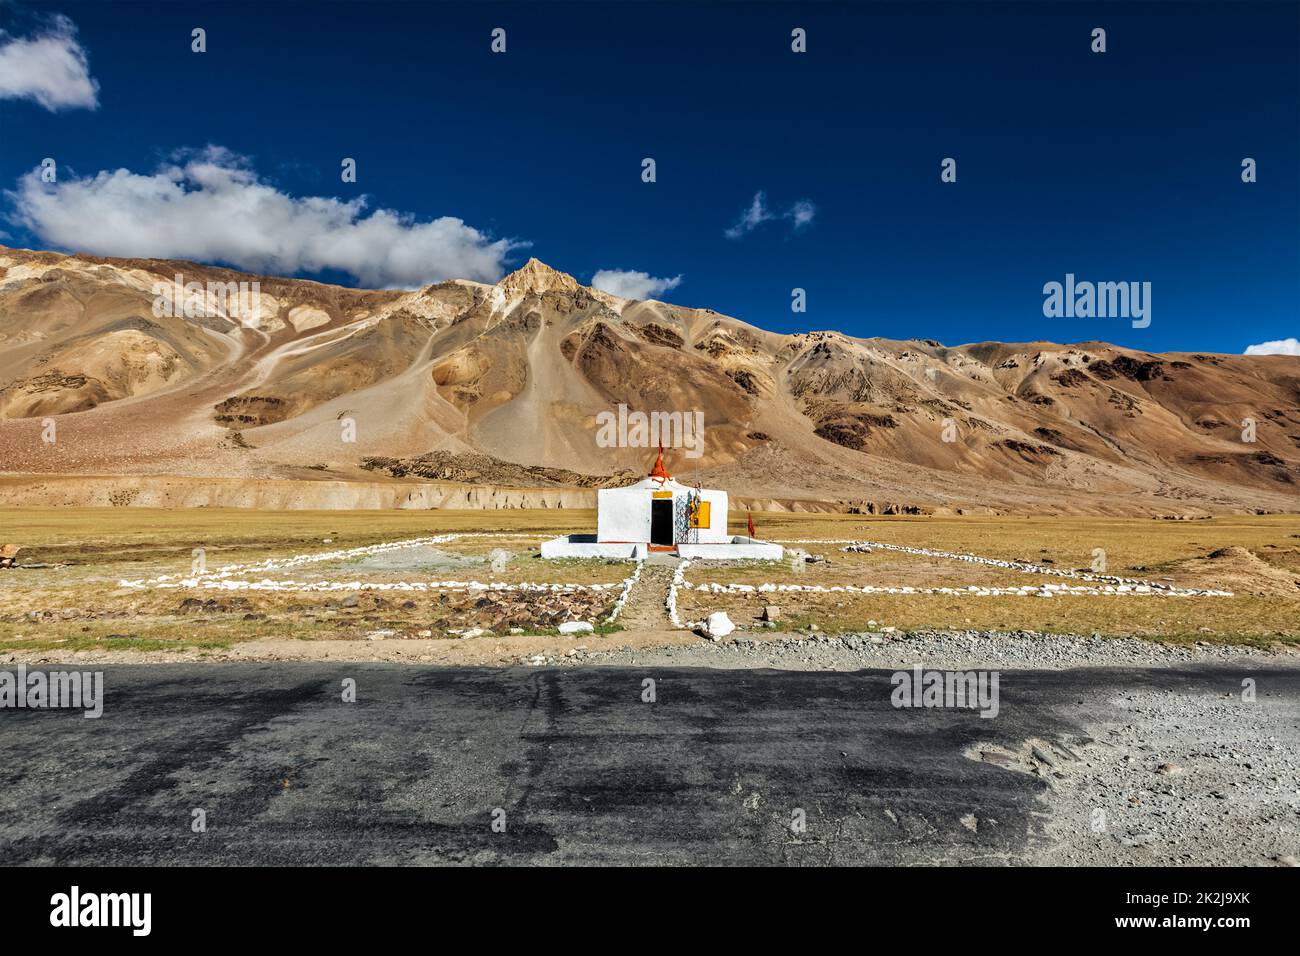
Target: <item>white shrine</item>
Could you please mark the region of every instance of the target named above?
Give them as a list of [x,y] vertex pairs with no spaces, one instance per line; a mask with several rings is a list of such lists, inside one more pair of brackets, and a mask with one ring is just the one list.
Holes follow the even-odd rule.
[[599,490],[597,498],[597,534],[560,536],[542,544],[541,553],[544,558],[602,557],[607,558],[643,559],[651,552],[673,553],[682,558],[701,559],[736,558],[778,560],[784,555],[782,546],[746,536],[729,535],[727,530],[728,498],[726,491],[691,487],[678,482],[665,470],[662,448],[653,470],[646,479],[627,487]]

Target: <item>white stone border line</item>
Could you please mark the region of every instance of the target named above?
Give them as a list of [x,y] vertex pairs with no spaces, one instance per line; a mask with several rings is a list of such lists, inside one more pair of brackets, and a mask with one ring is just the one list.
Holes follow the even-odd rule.
[[[1024,562],[988,558],[966,553],[949,552],[869,541],[837,539],[801,539],[777,542],[784,544],[808,544],[845,545],[841,551],[867,553],[877,549],[1016,570],[1021,572],[1082,580],[1104,585],[1096,589],[1046,585],[1015,588],[984,587],[973,585],[953,589],[937,588],[874,588],[866,593],[908,593],[1041,594],[1045,592],[1091,594],[1158,594],[1163,596],[1232,597],[1234,592],[1222,590],[1186,588],[1138,579],[1048,567]],[[817,586],[789,585],[780,587],[790,590],[817,590]]]
[[615,622],[628,599],[632,589],[639,580],[643,566],[644,561],[638,560],[632,575],[624,580],[622,585],[623,589],[608,615],[605,619],[605,623],[610,624]]
[[461,538],[523,538],[536,539],[537,535],[487,532],[461,532],[387,542],[347,549],[304,554],[241,565],[230,565],[198,575],[173,574],[138,580],[120,580],[119,586],[137,589],[186,589],[232,591],[293,592],[317,592],[394,591],[401,592],[476,591],[553,593],[598,592],[622,588],[611,620],[617,616],[640,572],[639,562],[633,575],[616,583],[579,584],[575,583],[485,582],[470,580],[376,582],[360,581],[301,581],[266,578],[259,580],[240,579],[235,576],[296,568],[311,564],[342,561],[417,547],[448,543]]
[[1098,586],[1058,584],[1030,585],[1015,587],[991,587],[978,585],[931,587],[855,585],[836,585],[832,586],[791,584],[737,584],[701,583],[696,585],[685,584],[685,589],[719,594],[726,593],[757,593],[780,592],[944,595],[981,597],[1000,596],[1027,596],[1050,597],[1057,595],[1198,597],[1232,597],[1232,592],[1179,589],[1163,590],[1140,584],[1135,586],[1106,584]]
[[211,580],[223,580],[238,574],[256,573],[302,566],[308,564],[337,561],[423,546],[446,543],[464,535],[452,534],[389,542],[343,550],[311,553],[243,565],[227,565],[218,570],[209,571],[199,575],[171,574],[144,580],[129,581],[124,579],[119,582],[121,587],[181,587],[212,586],[205,583]]
[[179,573],[132,581],[123,579],[119,582],[122,587],[151,587],[162,586],[168,582],[179,582],[179,586],[193,587],[195,582],[213,578],[227,578],[236,575],[297,567],[308,564],[343,560],[423,546],[446,543],[461,538],[523,538],[536,539],[537,535],[487,532],[460,532],[381,543],[349,549],[323,552],[315,552],[243,565],[230,565],[198,575]]
[[494,591],[559,592],[602,591],[625,587],[627,579],[621,582],[588,584],[562,583],[452,581],[403,581],[399,582],[335,581],[302,582],[290,580],[218,580],[205,579],[201,581],[185,581],[155,585],[159,588],[182,588],[227,591],[306,592],[381,591],[416,592],[461,591]]
[[675,628],[686,629],[691,626],[683,623],[679,617],[677,607],[677,592],[680,587],[690,587],[684,580],[686,568],[691,564],[691,559],[682,559],[675,569],[665,603],[671,623]]
[[877,549],[1017,570],[1022,572],[1083,580],[1113,586],[1116,593],[1157,593],[1172,596],[1199,596],[1232,597],[1232,592],[1219,590],[1186,588],[1125,577],[1049,567],[1022,562],[981,557],[972,554],[948,552],[868,541],[857,541],[842,549],[847,552],[868,552]]

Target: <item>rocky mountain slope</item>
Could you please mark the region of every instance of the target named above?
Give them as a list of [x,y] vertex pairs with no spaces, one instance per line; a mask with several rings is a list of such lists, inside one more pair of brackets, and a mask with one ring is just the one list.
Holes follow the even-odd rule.
[[[702,412],[705,429],[701,456],[670,449],[669,464],[678,477],[728,489],[755,501],[824,502],[835,508],[1174,514],[1249,510],[1300,511],[1300,358],[1144,353],[1096,342],[1069,345],[981,343],[950,347],[926,340],[857,339],[832,331],[780,336],[706,309],[619,299],[533,260],[495,285],[456,280],[409,292],[357,290],[177,262],[68,256],[0,247],[0,472],[18,474],[367,481],[430,478],[515,486],[532,473],[548,486],[596,487],[622,472],[644,473],[653,451],[598,445],[599,415],[622,404],[644,412]],[[179,275],[188,283],[260,283],[256,314],[239,314],[206,292],[196,317],[157,315],[155,286]],[[1255,421],[1255,442],[1242,441],[1243,419]]]

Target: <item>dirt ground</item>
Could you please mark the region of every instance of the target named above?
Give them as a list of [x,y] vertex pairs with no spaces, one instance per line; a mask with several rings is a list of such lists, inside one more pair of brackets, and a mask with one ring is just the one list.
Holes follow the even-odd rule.
[[[124,660],[214,658],[392,660],[473,664],[696,644],[701,637],[672,625],[665,608],[674,562],[647,562],[614,622],[607,621],[635,568],[629,561],[543,561],[537,552],[541,540],[594,525],[591,511],[260,512],[206,509],[109,509],[15,509],[0,511],[0,543],[20,544],[19,567],[0,571],[0,652],[34,659],[73,652]],[[1107,572],[1173,586],[1232,590],[1232,597],[1057,595],[1046,601],[1037,597],[827,592],[714,593],[685,587],[677,592],[681,620],[688,623],[724,610],[740,628],[731,639],[765,637],[773,630],[803,634],[944,629],[1039,632],[1267,646],[1300,644],[1300,516],[1228,516],[1192,521],[760,514],[754,516],[761,537],[787,542],[788,560],[777,562],[694,562],[685,571],[686,584],[951,587],[1017,586],[1045,575],[896,551],[845,552],[843,542],[866,540],[1088,572],[1103,552]],[[379,545],[448,534],[461,536],[392,550]],[[592,632],[560,635],[558,625],[571,621],[590,621]],[[779,607],[776,626],[762,622],[764,606]]]

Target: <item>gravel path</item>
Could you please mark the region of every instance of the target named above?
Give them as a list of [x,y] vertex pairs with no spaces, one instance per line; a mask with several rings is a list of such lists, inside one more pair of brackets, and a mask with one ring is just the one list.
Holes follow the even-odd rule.
[[[1106,695],[1089,706],[1084,720],[1091,737],[1079,740],[1064,755],[1056,747],[1045,748],[1053,766],[1043,766],[1031,752],[1009,765],[1040,777],[1050,785],[1042,800],[1047,814],[1038,863],[1076,866],[1127,864],[1168,865],[1297,865],[1300,858],[1300,703],[1278,688],[1280,672],[1264,670],[1246,679],[1239,673],[1222,673],[1217,693],[1200,686],[1154,687]],[[1255,682],[1254,700],[1243,699],[1242,680]]]
[[1250,662],[1265,665],[1300,666],[1300,653],[1199,642],[1193,645],[1157,643],[1145,640],[1046,634],[1027,631],[1007,632],[964,630],[959,631],[871,632],[834,635],[774,634],[719,643],[708,642],[658,649],[569,650],[561,654],[520,659],[520,663],[547,664],[645,664],[744,668],[763,667],[798,670],[846,670],[909,667],[919,662],[935,669],[1012,668],[1053,669],[1102,666],[1169,666],[1211,662]]

